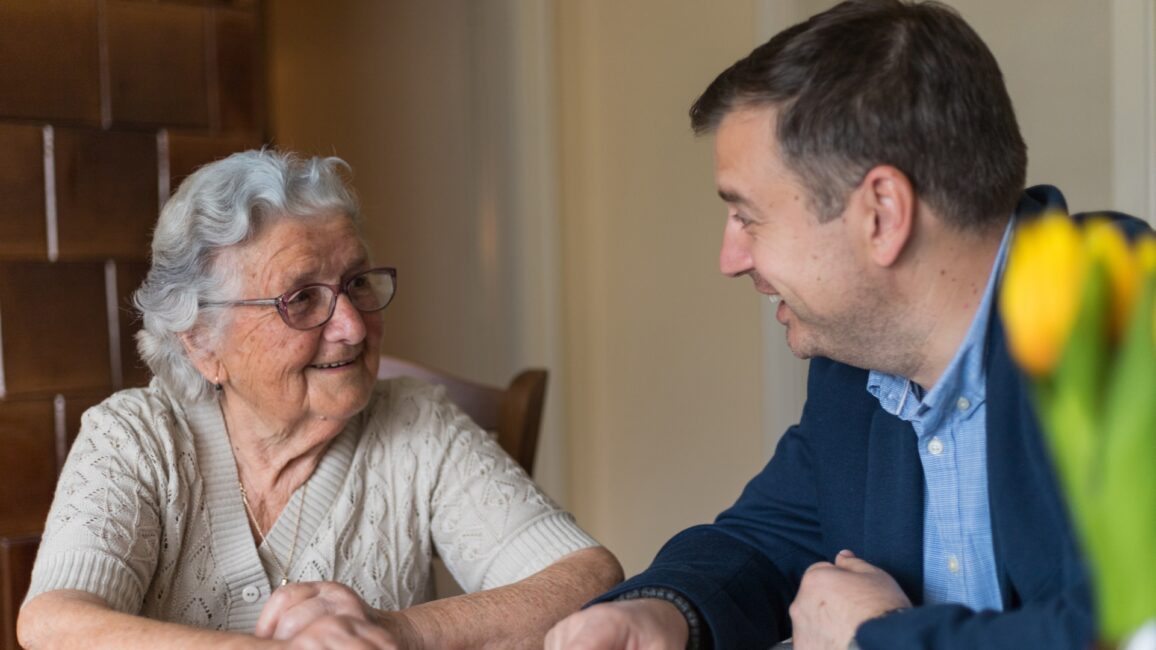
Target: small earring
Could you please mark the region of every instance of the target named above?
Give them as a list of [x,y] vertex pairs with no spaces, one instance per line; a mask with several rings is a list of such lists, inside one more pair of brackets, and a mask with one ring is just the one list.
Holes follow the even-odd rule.
[[219,392],[223,390],[223,387],[219,380],[219,377],[215,377],[214,380],[213,384],[214,390],[215,390]]

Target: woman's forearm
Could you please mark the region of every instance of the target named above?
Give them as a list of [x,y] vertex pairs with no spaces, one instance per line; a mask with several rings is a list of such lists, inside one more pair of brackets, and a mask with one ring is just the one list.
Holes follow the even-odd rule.
[[29,601],[20,611],[17,629],[19,644],[28,650],[39,650],[43,648],[93,650],[104,648],[128,650],[136,648],[164,648],[228,650],[270,648],[275,644],[246,635],[194,628],[177,624],[157,621],[112,610],[103,599],[83,591],[59,590],[44,593]]
[[[381,614],[379,622],[407,647],[435,649],[471,648],[541,648],[545,634],[553,624],[622,579],[622,568],[612,554],[600,547],[574,552],[534,575],[512,585],[428,603],[399,612]],[[102,648],[126,649],[155,647],[224,650],[273,648],[282,644],[241,634],[214,631],[157,621],[114,611],[100,598],[82,591],[58,590],[35,597],[21,610],[18,622],[18,641],[29,650],[48,648],[95,650]]]
[[[604,548],[596,547],[581,550],[566,556],[539,572],[517,583],[485,591],[425,603],[392,615],[404,617],[403,627],[416,637],[415,646],[427,649],[480,648],[541,648],[545,634],[553,624],[623,579],[622,568],[612,554]],[[387,628],[390,614],[385,614]]]

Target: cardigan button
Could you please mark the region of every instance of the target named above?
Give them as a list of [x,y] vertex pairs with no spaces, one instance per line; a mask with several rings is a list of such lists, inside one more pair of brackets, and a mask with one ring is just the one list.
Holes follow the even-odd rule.
[[248,585],[242,591],[242,597],[245,602],[250,603],[254,603],[258,601],[260,597],[260,591],[258,587],[253,585]]

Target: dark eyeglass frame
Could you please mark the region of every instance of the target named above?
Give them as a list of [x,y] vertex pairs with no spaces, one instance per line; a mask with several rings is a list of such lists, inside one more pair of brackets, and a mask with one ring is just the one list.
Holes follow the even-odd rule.
[[[368,275],[384,273],[390,277],[393,288],[393,292],[382,306],[369,310],[364,310],[356,306],[351,298],[350,303],[362,313],[371,313],[385,309],[392,301],[396,295],[397,285],[397,270],[393,267],[379,267],[357,273],[339,284],[312,283],[296,287],[276,297],[270,298],[221,301],[201,301],[199,307],[264,306],[274,306],[283,322],[292,329],[305,331],[322,327],[332,319],[340,295],[350,296],[348,288],[354,282]],[[316,287],[322,287],[330,290],[332,296],[326,317],[319,323],[306,327],[297,327],[292,324],[287,313],[287,306],[291,298],[304,291]]]

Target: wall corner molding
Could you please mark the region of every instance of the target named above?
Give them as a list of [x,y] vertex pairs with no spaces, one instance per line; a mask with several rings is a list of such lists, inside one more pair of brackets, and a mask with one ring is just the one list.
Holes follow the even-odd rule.
[[1151,223],[1156,223],[1156,0],[1111,0],[1112,23],[1112,69],[1113,207],[1145,218]]

